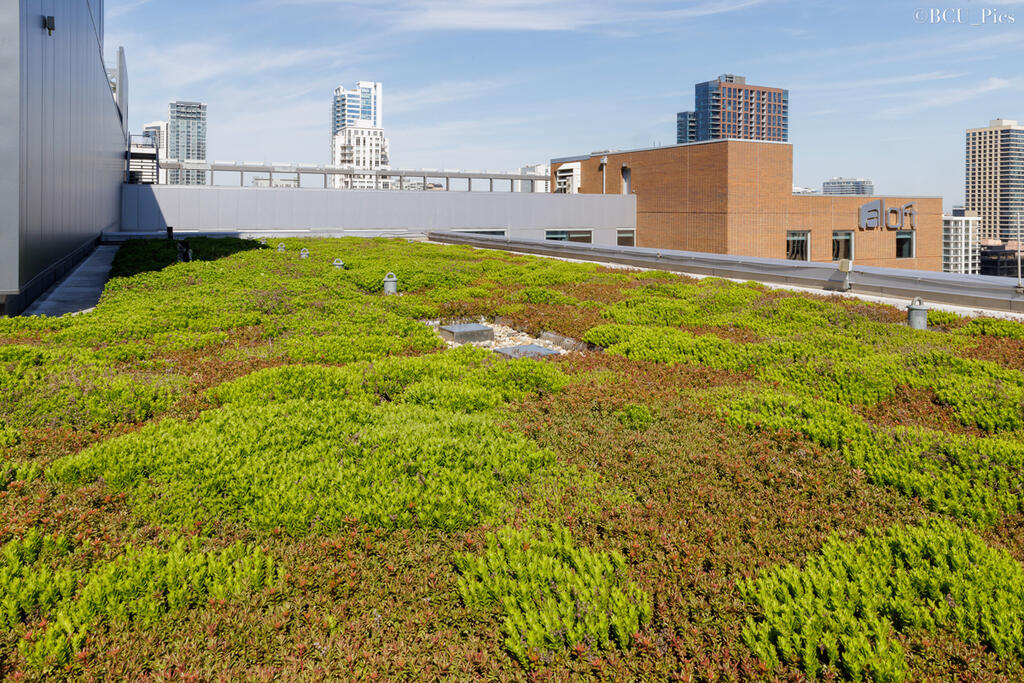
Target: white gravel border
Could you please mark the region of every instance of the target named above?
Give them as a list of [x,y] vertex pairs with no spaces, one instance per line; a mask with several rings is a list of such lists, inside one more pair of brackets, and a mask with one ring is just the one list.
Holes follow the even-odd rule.
[[[474,322],[491,327],[495,333],[492,341],[460,343],[442,338],[448,348],[454,348],[468,344],[475,347],[493,350],[508,347],[533,344],[562,354],[567,353],[566,349],[550,341],[532,336],[508,326],[490,322],[481,317]],[[438,329],[441,323],[436,320],[423,321],[440,336]]]

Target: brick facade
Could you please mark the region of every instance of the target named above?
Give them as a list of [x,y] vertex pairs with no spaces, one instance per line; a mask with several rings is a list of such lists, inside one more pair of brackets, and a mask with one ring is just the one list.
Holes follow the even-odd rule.
[[[854,261],[859,265],[942,271],[942,198],[792,195],[792,144],[754,141],[722,140],[625,152],[609,152],[551,162],[552,182],[563,163],[579,162],[581,171],[580,193],[622,193],[624,189],[623,168],[628,168],[630,191],[637,196],[637,246],[776,258],[786,258],[786,231],[809,231],[811,261],[832,261],[832,231],[851,231],[854,235]],[[914,258],[896,258],[896,230],[859,228],[860,206],[880,198],[888,208],[913,203],[916,214]],[[601,158],[608,158],[602,172]]]

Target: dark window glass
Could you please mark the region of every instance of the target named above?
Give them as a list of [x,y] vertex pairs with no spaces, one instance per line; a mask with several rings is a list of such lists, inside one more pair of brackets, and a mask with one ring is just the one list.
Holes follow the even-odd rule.
[[592,243],[591,231],[587,230],[547,230],[545,234],[545,239],[555,241],[565,241],[585,243]]
[[809,232],[787,232],[787,245],[786,259],[791,260],[805,261],[809,260]]
[[914,258],[914,231],[897,231],[896,236],[896,258]]
[[853,233],[848,231],[833,231],[832,252],[832,261],[838,261],[844,259],[853,260]]
[[617,230],[617,245],[630,247],[635,246],[635,230],[627,229]]

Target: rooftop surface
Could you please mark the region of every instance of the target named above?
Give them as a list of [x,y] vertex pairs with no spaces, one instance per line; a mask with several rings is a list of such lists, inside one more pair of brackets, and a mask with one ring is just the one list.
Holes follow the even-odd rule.
[[[1024,676],[1024,566],[1024,324],[933,311],[930,331],[909,330],[894,306],[775,290],[750,284],[398,240],[284,239],[284,253],[250,240],[193,238],[191,263],[176,263],[177,246],[162,239],[122,245],[96,310],[78,316],[0,318],[0,446],[4,451],[0,515],[5,601],[4,674],[116,679],[147,674],[203,678],[610,680],[825,678],[1021,680]],[[481,320],[584,340],[588,349],[544,359],[507,360],[471,345],[449,349],[430,323]],[[399,297],[381,294],[387,272],[398,275]]]

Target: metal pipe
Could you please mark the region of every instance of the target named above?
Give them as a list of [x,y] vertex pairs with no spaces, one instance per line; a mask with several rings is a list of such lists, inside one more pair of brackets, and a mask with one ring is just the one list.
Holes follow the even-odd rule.
[[1017,233],[1017,277],[1016,294],[1024,294],[1024,280],[1022,280],[1021,251],[1021,215],[1018,211],[1016,215]]

